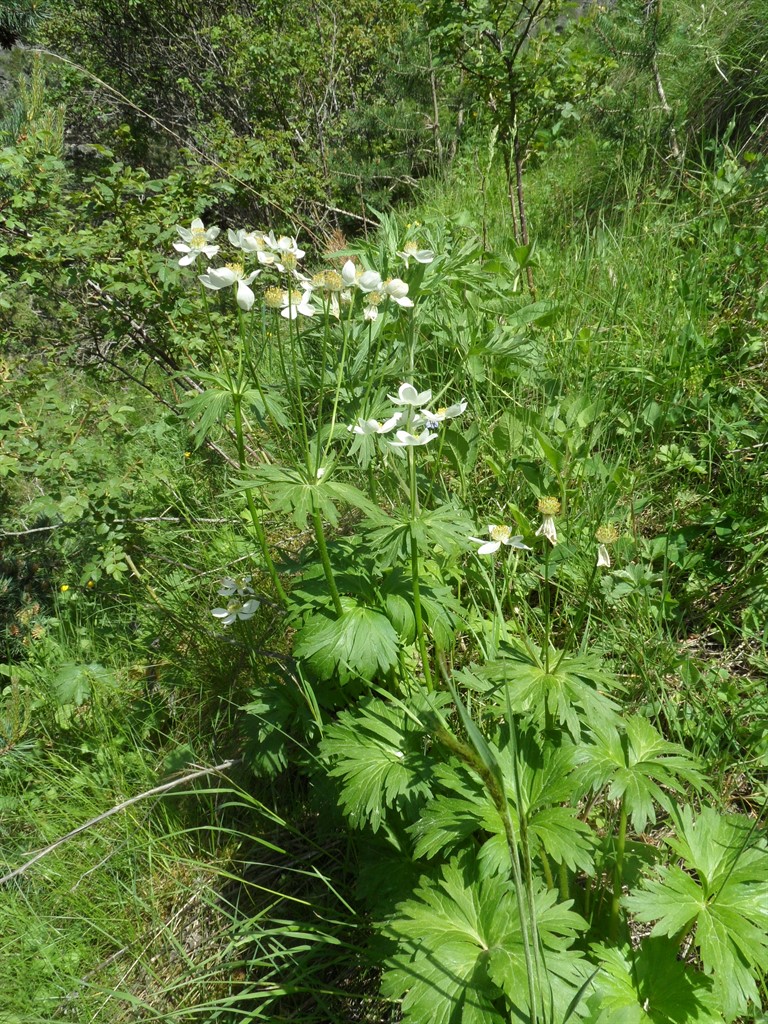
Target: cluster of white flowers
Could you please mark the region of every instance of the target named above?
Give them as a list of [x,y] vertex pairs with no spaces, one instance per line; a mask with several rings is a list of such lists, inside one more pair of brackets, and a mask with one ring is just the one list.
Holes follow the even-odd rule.
[[[378,271],[363,268],[348,259],[340,272],[328,269],[309,277],[299,269],[299,261],[306,255],[295,237],[284,235],[276,237],[273,231],[266,232],[228,229],[227,235],[230,245],[241,252],[244,258],[254,255],[260,267],[248,273],[240,260],[211,269],[198,277],[204,287],[214,291],[234,286],[237,306],[247,312],[254,306],[255,296],[251,286],[256,277],[266,269],[273,269],[292,278],[297,287],[268,288],[264,298],[269,307],[279,309],[285,319],[295,319],[299,315],[311,317],[319,311],[313,300],[316,295],[334,317],[339,318],[341,303],[351,303],[355,289],[364,296],[364,319],[371,322],[377,319],[380,306],[390,300],[401,308],[413,307],[413,301],[408,297],[409,285],[399,277],[383,279]],[[220,246],[212,244],[221,232],[218,227],[206,228],[201,218],[195,218],[189,228],[176,226],[182,241],[173,243],[176,250],[182,254],[179,266],[191,266],[200,255],[210,260],[220,252]],[[408,242],[395,254],[403,258],[407,269],[412,259],[421,264],[431,263],[435,257],[432,250],[421,248],[418,243]]]
[[400,448],[423,446],[438,436],[436,432],[440,424],[446,420],[460,416],[467,409],[467,402],[463,400],[447,407],[442,407],[433,411],[428,407],[432,400],[432,390],[420,392],[410,383],[402,383],[399,388],[397,395],[387,395],[395,407],[391,416],[382,422],[374,419],[359,418],[356,424],[349,426],[348,430],[358,435],[387,434],[396,429],[396,440],[387,442],[393,447]]
[[211,614],[226,627],[237,620],[246,621],[252,617],[260,606],[260,601],[253,596],[254,592],[250,584],[251,576],[239,576],[234,578],[226,577],[221,581],[217,594],[228,599],[225,607],[219,607],[212,609]]

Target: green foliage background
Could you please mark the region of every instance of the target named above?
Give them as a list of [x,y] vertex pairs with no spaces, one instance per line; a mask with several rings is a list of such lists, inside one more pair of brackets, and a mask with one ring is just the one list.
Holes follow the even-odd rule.
[[[46,2],[9,4],[0,14],[0,45],[25,42],[4,56],[14,79],[0,101],[0,868],[0,1020],[385,1021],[759,1022],[766,1003],[766,513],[766,63],[768,12],[764,0],[736,0],[727,10],[675,0],[568,6],[469,0],[447,3]],[[353,320],[294,326],[260,303],[244,319],[226,293],[204,293],[171,246],[194,217],[228,227],[298,235],[309,268],[341,269],[346,259],[407,281],[414,308],[382,304],[377,321]],[[402,380],[435,391],[435,407],[466,399],[469,411],[438,427],[439,444],[394,455],[385,437],[346,430],[367,417],[383,420]],[[251,573],[259,613],[224,629],[211,617],[226,578]],[[526,546],[477,555],[492,523],[506,523]],[[537,534],[539,498],[560,501],[556,547]],[[510,68],[498,54],[547,8]],[[595,531],[612,525],[611,566],[597,569]],[[431,263],[403,262],[404,243],[432,251]],[[516,236],[519,186],[532,241]],[[157,794],[201,766],[215,770]]]

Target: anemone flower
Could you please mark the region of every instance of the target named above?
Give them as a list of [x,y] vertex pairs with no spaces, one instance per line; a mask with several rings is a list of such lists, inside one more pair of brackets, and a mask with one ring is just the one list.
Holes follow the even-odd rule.
[[210,244],[220,234],[220,227],[205,228],[203,222],[199,217],[192,220],[190,229],[177,225],[176,229],[183,241],[173,243],[173,247],[179,252],[184,254],[178,262],[180,266],[187,266],[195,262],[199,255],[205,255],[209,260],[218,253],[220,246]]
[[199,276],[199,280],[207,289],[218,290],[229,286],[236,285],[236,297],[237,305],[246,312],[251,309],[255,301],[255,296],[250,286],[253,281],[262,271],[256,270],[246,276],[242,265],[234,264],[218,268],[209,269],[207,274]]
[[488,530],[491,540],[487,541],[474,537],[468,539],[481,545],[476,554],[482,555],[495,554],[503,545],[520,550],[532,550],[523,541],[522,535],[513,535],[510,526],[489,524]]

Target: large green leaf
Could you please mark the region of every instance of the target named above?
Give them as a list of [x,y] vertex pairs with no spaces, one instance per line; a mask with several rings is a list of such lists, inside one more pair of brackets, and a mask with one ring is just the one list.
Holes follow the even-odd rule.
[[[384,931],[399,943],[382,981],[382,992],[390,998],[402,998],[402,1018],[409,1024],[507,1024],[514,1014],[528,1015],[530,1008],[522,929],[513,888],[508,880],[498,875],[478,881],[476,861],[470,855],[462,861],[455,857],[443,870],[443,878],[437,885],[425,878],[413,898],[401,903]],[[569,948],[585,923],[565,905],[557,905],[555,893],[539,892],[534,901],[543,965],[537,996],[538,1004],[554,1008],[553,1018],[561,1021],[587,975],[585,962]]]
[[397,662],[399,649],[398,636],[388,618],[382,613],[363,605],[359,605],[349,598],[342,598],[343,614],[337,618],[331,618],[321,613],[312,615],[296,636],[294,647],[295,657],[305,660],[322,679],[330,679],[336,674],[342,683],[355,679],[372,681],[390,671]]
[[349,504],[362,510],[369,516],[379,515],[377,507],[358,489],[352,485],[334,480],[329,472],[318,478],[310,476],[306,470],[264,464],[256,469],[251,479],[240,482],[238,486],[239,490],[260,490],[274,510],[290,514],[297,527],[302,530],[306,528],[308,519],[318,511],[324,520],[336,527],[339,518],[336,506],[338,503]]
[[495,699],[501,715],[506,713],[508,700],[513,711],[527,716],[529,720],[540,727],[545,725],[547,711],[555,722],[565,727],[576,740],[580,738],[583,726],[610,725],[616,722],[618,705],[604,692],[619,685],[606,673],[595,658],[585,655],[560,657],[555,652],[551,652],[549,669],[540,661],[536,661],[526,652],[509,650],[506,657],[489,662],[478,671],[478,675],[504,687]]
[[586,1024],[722,1024],[724,1017],[718,1008],[711,979],[690,968],[678,959],[677,944],[665,938],[644,938],[638,949],[595,946],[592,951],[601,965],[590,986],[593,992],[587,999],[588,1015]]
[[[564,863],[572,870],[590,872],[593,868],[592,852],[594,841],[590,828],[578,819],[576,808],[567,805],[573,796],[573,758],[571,748],[566,745],[558,748],[545,745],[540,749],[530,735],[522,738],[518,749],[516,770],[514,763],[514,750],[506,730],[501,730],[498,743],[491,742],[491,750],[509,800],[509,812],[517,832],[520,828],[520,810],[517,806],[518,788],[515,783],[516,772],[533,857],[543,851],[558,863]],[[416,841],[414,856],[433,856],[446,849],[453,849],[476,832],[483,836],[478,859],[485,872],[509,872],[509,857],[504,822],[481,780],[468,768],[454,764],[438,766],[435,774],[441,793],[427,806],[411,829]]]
[[622,729],[597,725],[593,728],[592,741],[579,746],[577,758],[581,765],[578,774],[585,788],[595,790],[608,786],[608,797],[612,800],[624,800],[634,828],[638,832],[642,832],[649,822],[656,823],[655,804],[660,805],[670,812],[672,803],[668,790],[679,793],[685,792],[683,783],[698,788],[704,783],[699,767],[683,747],[665,740],[648,720],[638,714],[625,720]]
[[[399,703],[389,704],[377,698],[361,700],[357,708],[340,713],[338,720],[327,728],[321,747],[322,755],[333,762],[329,775],[342,779],[341,803],[352,824],[360,828],[369,821],[375,833],[381,825],[385,809],[397,803],[402,810],[411,811],[430,795],[433,765],[425,746],[425,730],[416,714],[410,713]],[[414,708],[445,705],[446,695],[429,696],[413,697]]]
[[651,935],[679,937],[691,933],[706,972],[712,974],[728,1019],[747,1011],[750,1003],[760,1006],[757,981],[768,973],[768,850],[764,839],[755,837],[753,823],[740,816],[719,814],[710,808],[704,808],[696,819],[687,806],[678,813],[678,838],[669,842],[684,862],[684,870],[674,864],[660,868],[657,878],[646,880],[637,891],[625,898],[625,904],[638,922],[656,922]]

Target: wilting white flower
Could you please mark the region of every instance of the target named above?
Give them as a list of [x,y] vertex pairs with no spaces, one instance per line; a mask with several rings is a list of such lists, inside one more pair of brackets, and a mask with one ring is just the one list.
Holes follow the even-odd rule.
[[554,546],[558,541],[556,528],[554,518],[560,514],[561,509],[561,505],[559,500],[553,497],[543,497],[538,500],[537,507],[542,516],[542,523],[535,532],[535,536],[543,536]]
[[422,446],[428,443],[439,435],[426,430],[422,431],[418,436],[413,434],[406,430],[398,430],[396,434],[397,440],[388,443],[394,447],[411,447]]
[[250,599],[244,602],[235,596],[227,602],[226,608],[216,608],[212,609],[211,614],[226,626],[237,620],[246,621],[254,615],[260,604],[259,600],[255,599]]
[[228,229],[228,239],[233,246],[247,253],[260,252],[264,252],[265,246],[263,233],[257,232],[248,232],[243,229],[239,229],[235,231]]
[[412,259],[421,264],[429,264],[435,259],[435,253],[429,249],[420,249],[418,242],[406,242],[402,251],[395,253],[402,258],[407,268],[409,268],[409,261]]
[[402,383],[399,388],[397,396],[388,395],[388,398],[396,405],[405,405],[414,407],[425,406],[431,401],[432,395],[431,389],[419,393],[411,383]]
[[504,525],[496,525],[490,524],[488,530],[491,540],[487,541],[474,537],[468,538],[481,545],[477,553],[483,555],[496,553],[502,545],[521,550],[532,550],[523,541],[522,535],[512,536],[511,527]]
[[607,524],[599,527],[596,532],[595,537],[598,543],[596,564],[598,568],[603,567],[607,568],[611,566],[611,561],[608,549],[608,545],[612,544],[618,540],[619,534],[617,528],[612,524]]
[[253,595],[254,591],[250,585],[252,578],[250,575],[241,575],[233,578],[227,577],[222,579],[220,587],[217,592],[218,596],[229,597],[236,595],[241,597]]
[[465,400],[447,407],[441,407],[433,412],[427,409],[423,409],[415,416],[413,421],[414,425],[419,425],[423,423],[428,429],[433,430],[437,429],[438,425],[448,419],[451,419],[463,414],[467,408],[468,404]]
[[385,295],[402,307],[413,307],[414,303],[407,295],[409,287],[407,283],[398,278],[390,279],[383,283],[382,290]]
[[287,319],[293,320],[300,314],[306,316],[313,316],[316,312],[310,301],[312,293],[309,289],[301,293],[297,291],[283,291],[282,296],[282,305],[281,316]]
[[209,269],[207,274],[198,276],[200,281],[207,289],[218,290],[236,284],[236,300],[239,307],[245,311],[250,311],[255,301],[255,295],[249,286],[262,271],[257,270],[253,271],[246,277],[242,265],[230,265],[224,267]]
[[194,218],[189,229],[177,225],[176,229],[183,242],[174,242],[173,246],[178,252],[185,253],[179,261],[179,266],[186,266],[194,263],[198,255],[205,255],[209,260],[219,252],[219,246],[210,244],[219,234],[221,230],[217,227],[205,228],[203,222],[200,218]]
[[549,540],[552,545],[556,545],[558,541],[556,528],[553,516],[549,515],[544,515],[540,526],[535,532],[535,536],[542,536]]
[[356,424],[348,427],[347,429],[352,432],[359,435],[384,434],[390,432],[402,422],[403,416],[402,412],[397,412],[391,417],[382,423],[375,419],[367,419],[359,418]]

